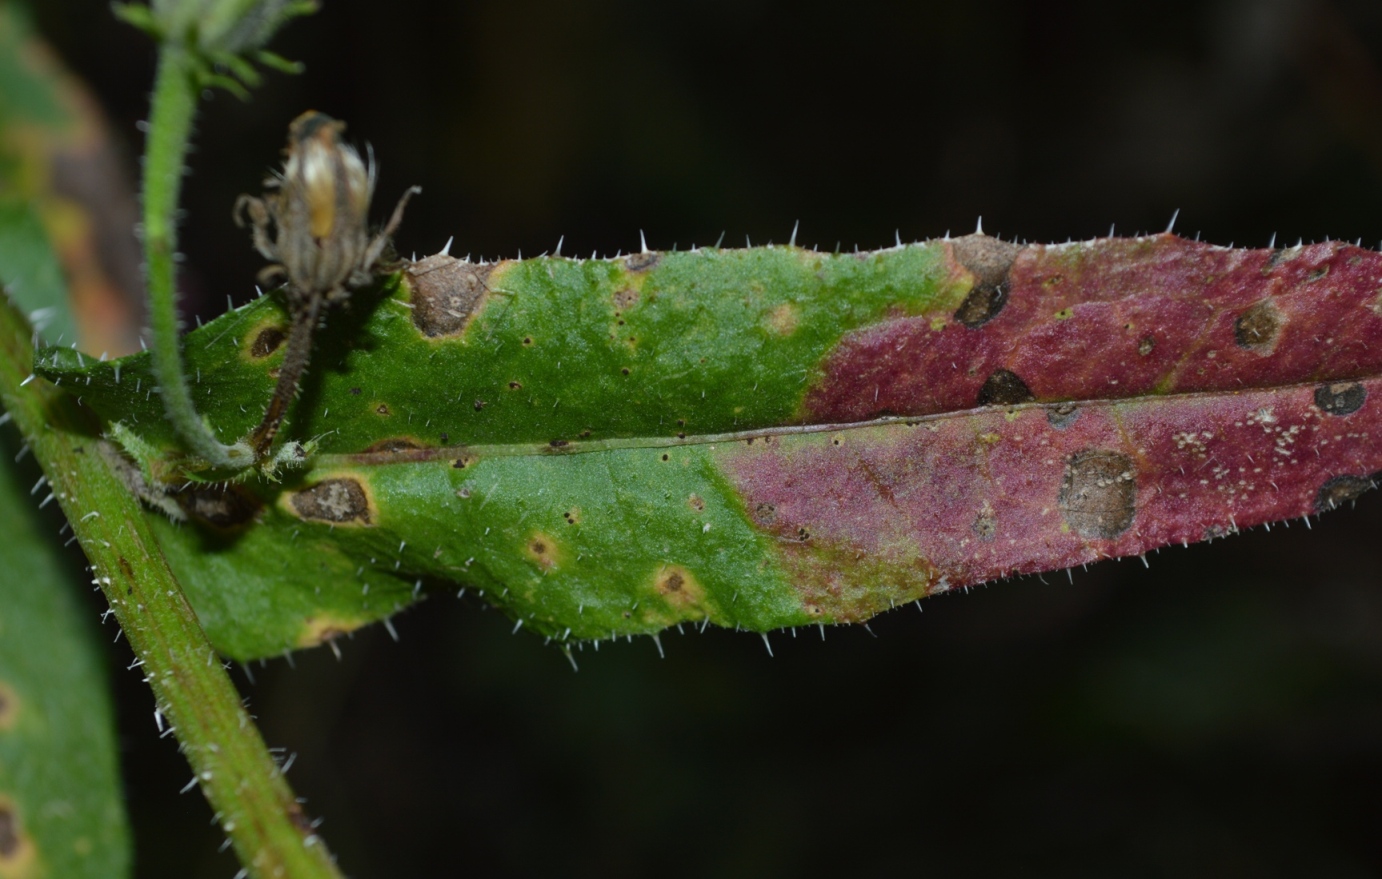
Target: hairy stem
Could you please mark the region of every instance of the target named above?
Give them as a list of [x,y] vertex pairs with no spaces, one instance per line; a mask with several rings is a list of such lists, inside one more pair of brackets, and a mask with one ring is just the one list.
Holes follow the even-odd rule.
[[143,188],[144,242],[152,339],[152,356],[166,413],[187,448],[217,469],[242,469],[253,463],[253,452],[244,443],[228,446],[219,440],[197,413],[183,367],[176,297],[176,216],[184,164],[199,90],[191,57],[186,47],[169,39],[161,44],[146,147]]
[[250,443],[257,454],[262,456],[267,454],[299,387],[301,377],[309,361],[312,348],[314,331],[321,311],[322,299],[321,295],[311,295],[306,302],[294,306],[293,322],[274,394],[262,420],[251,436]]
[[87,411],[46,383],[31,381],[32,329],[6,296],[0,296],[0,400],[20,429],[90,561],[93,580],[102,589],[153,690],[160,721],[170,723],[208,801],[250,876],[321,879],[340,876],[323,841],[316,835],[241,702],[240,697],[162,555],[146,514],[106,457]]

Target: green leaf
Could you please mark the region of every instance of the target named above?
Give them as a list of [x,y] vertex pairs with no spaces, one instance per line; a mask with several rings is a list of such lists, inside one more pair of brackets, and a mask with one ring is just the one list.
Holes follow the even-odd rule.
[[[416,583],[476,587],[524,626],[564,642],[648,633],[685,622],[754,629],[855,621],[929,594],[1019,573],[1067,567],[1332,509],[1371,486],[1382,467],[1382,318],[1375,304],[1380,255],[1338,242],[1279,251],[1228,250],[1165,235],[1026,248],[977,235],[862,254],[821,254],[790,247],[639,255],[613,260],[538,259],[481,266],[437,256],[405,267],[401,279],[333,314],[286,433],[319,453],[285,482],[187,488],[172,498],[201,525],[162,527],[214,644],[242,658],[308,644],[408,603]],[[185,348],[199,406],[227,436],[249,431],[270,393],[288,318],[268,296],[188,336]],[[179,451],[161,416],[145,357],[102,365],[50,349],[38,369],[138,436],[149,473],[180,482]]]
[[6,538],[0,542],[0,565],[6,574],[0,581],[0,875],[20,877],[110,877],[130,874],[130,844],[118,773],[114,720],[101,653],[94,642],[94,621],[73,592],[73,567],[65,564],[51,520],[34,514],[47,489],[29,494],[36,468],[24,467],[26,482],[20,483],[20,468],[11,462],[17,446],[8,435],[0,445],[0,521],[6,522]]
[[65,338],[75,340],[76,328],[67,300],[67,288],[54,253],[39,219],[29,203],[11,197],[0,196],[0,278],[4,279],[6,289],[22,309],[27,312],[37,331],[51,339]]

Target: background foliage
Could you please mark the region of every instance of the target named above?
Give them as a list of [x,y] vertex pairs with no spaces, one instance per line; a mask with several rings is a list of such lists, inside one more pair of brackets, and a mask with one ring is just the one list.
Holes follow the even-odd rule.
[[[575,676],[562,655],[470,601],[435,600],[395,621],[400,644],[374,628],[345,643],[341,662],[323,649],[253,670],[257,684],[241,678],[268,741],[299,754],[290,775],[353,876],[432,874],[463,860],[493,876],[541,871],[788,876],[946,867],[977,873],[1221,873],[1363,875],[1382,869],[1372,833],[1382,815],[1382,593],[1377,589],[1382,501],[1373,496],[1304,530],[1299,525],[1152,556],[1150,571],[1133,562],[1005,583],[890,614],[864,629],[775,636],[771,661],[756,637],[720,632],[664,638],[666,661],[647,640],[581,654]],[[494,256],[550,250],[564,233],[566,252],[633,250],[642,227],[652,247],[786,238],[799,218],[802,243],[874,246],[973,228],[1039,241],[1162,228],[1176,207],[1181,231],[1253,246],[1332,236],[1382,240],[1382,14],[1372,4],[1297,0],[1111,5],[1091,2],[855,3],[706,2],[693,9],[625,1],[476,3],[335,0],[310,21],[289,26],[274,47],[308,64],[305,77],[274,77],[249,105],[219,94],[202,116],[184,230],[188,286],[208,315],[249,296],[260,263],[228,218],[235,194],[256,189],[292,116],[310,106],[346,119],[382,158],[381,200],[423,183],[398,242],[403,252],[436,250],[453,233],[458,251]],[[150,694],[135,674],[115,673],[140,875],[231,876],[236,868],[198,799],[175,796],[187,772],[171,741],[152,736]],[[92,0],[45,0],[37,19],[67,59],[94,87],[135,155],[153,58],[148,42],[116,30]]]

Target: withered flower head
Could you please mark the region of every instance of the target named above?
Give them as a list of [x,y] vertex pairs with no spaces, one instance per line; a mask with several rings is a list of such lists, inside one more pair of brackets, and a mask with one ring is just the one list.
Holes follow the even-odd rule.
[[375,178],[373,162],[365,163],[356,149],[340,139],[346,124],[310,110],[290,123],[283,171],[265,182],[270,191],[260,198],[243,195],[236,202],[234,216],[242,226],[247,215],[257,252],[275,264],[261,273],[261,281],[284,280],[293,323],[275,395],[251,442],[261,455],[266,453],[294,394],[310,353],[311,339],[323,305],[346,299],[351,289],[369,285],[389,237],[400,222],[406,201],[418,189],[414,186],[403,195],[384,229],[371,238],[367,225]]

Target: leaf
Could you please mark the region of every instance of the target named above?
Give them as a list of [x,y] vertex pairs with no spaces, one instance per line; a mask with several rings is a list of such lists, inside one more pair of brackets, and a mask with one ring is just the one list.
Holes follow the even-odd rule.
[[[612,260],[541,259],[479,266],[436,256],[413,265],[380,297],[334,314],[288,431],[321,453],[288,483],[197,489],[181,498],[184,508],[239,509],[216,525],[164,529],[215,644],[235,656],[258,655],[307,644],[408,601],[416,578],[474,585],[526,626],[563,641],[652,632],[685,621],[764,630],[813,622],[852,622],[931,593],[1022,572],[1055,569],[1329,510],[1371,486],[1381,464],[1373,389],[1382,368],[1378,254],[1338,242],[1266,252],[1212,247],[1166,235],[1025,248],[976,235],[865,254],[820,254],[792,247],[640,255]],[[226,436],[250,430],[268,397],[287,317],[268,296],[189,335],[186,346],[201,408]],[[38,369],[152,444],[153,469],[174,470],[176,453],[143,356],[103,365],[50,349]],[[256,581],[248,588],[233,572],[252,555]],[[195,541],[216,540],[216,554],[197,553]]]
[[[0,521],[7,523],[5,539],[0,542],[0,563],[6,574],[0,582],[0,877],[107,877],[130,874],[130,843],[117,767],[114,718],[106,687],[106,672],[87,611],[72,592],[72,571],[63,562],[54,531],[34,511],[40,497],[30,497],[14,463],[14,442],[0,443],[6,457],[0,469]],[[37,469],[24,468],[30,479]]]
[[[142,289],[137,241],[131,231],[135,221],[134,199],[99,108],[81,82],[66,70],[36,33],[20,3],[0,3],[0,272],[10,293],[26,311],[41,319],[35,322],[49,340],[79,341],[90,350],[123,353],[138,349],[139,305]],[[47,234],[36,238],[29,227],[40,223]]]

